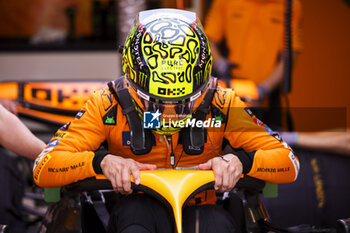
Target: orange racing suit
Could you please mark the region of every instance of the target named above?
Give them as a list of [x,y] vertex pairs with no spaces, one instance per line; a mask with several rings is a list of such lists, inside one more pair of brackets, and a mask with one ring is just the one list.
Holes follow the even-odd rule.
[[[153,145],[150,153],[142,155],[134,155],[130,148],[130,135],[128,123],[119,104],[113,97],[110,91],[106,88],[93,94],[82,109],[76,116],[74,120],[61,127],[56,133],[43,151],[36,160],[33,174],[34,180],[39,186],[48,187],[63,186],[89,177],[93,177],[102,172],[100,165],[95,162],[107,153],[97,151],[102,143],[106,141],[108,146],[108,153],[119,156],[126,158],[130,158],[142,163],[156,164],[158,168],[171,168],[170,156],[171,148],[164,136],[153,133]],[[180,167],[193,167],[223,153],[222,145],[225,138],[233,148],[239,149],[236,154],[243,165],[243,173],[272,183],[285,183],[292,182],[296,179],[299,169],[299,161],[287,144],[282,139],[254,116],[249,111],[233,90],[217,87],[210,108],[215,110],[208,113],[207,118],[221,119],[223,123],[220,128],[213,129],[207,128],[207,137],[202,154],[196,155],[189,155],[184,152],[179,137],[179,133],[172,136],[173,150],[175,157],[175,166]]]

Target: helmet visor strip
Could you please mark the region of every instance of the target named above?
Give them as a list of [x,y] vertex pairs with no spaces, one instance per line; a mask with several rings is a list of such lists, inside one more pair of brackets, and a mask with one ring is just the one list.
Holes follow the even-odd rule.
[[172,120],[179,120],[185,118],[193,113],[197,108],[202,101],[205,95],[205,93],[208,88],[210,81],[205,84],[198,90],[192,95],[179,98],[166,98],[160,99],[150,94],[143,92],[137,88],[133,84],[129,82],[129,84],[132,88],[131,94],[135,100],[137,98],[137,103],[141,103],[141,106],[144,111],[158,111],[162,113],[161,118],[167,121],[171,119]]

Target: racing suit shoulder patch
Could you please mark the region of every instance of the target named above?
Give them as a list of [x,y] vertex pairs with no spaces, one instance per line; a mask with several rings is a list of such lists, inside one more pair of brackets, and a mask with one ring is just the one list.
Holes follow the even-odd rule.
[[80,119],[85,113],[85,111],[84,110],[80,110],[75,116],[75,119]]
[[216,120],[214,121],[221,121],[221,123],[227,122],[226,121],[226,117],[225,113],[214,105],[212,103],[211,108],[211,113],[212,117]]
[[117,117],[117,106],[119,105],[115,105],[111,108],[110,108],[108,112],[103,116],[102,121],[103,119],[103,124],[106,125],[116,125]]
[[69,126],[70,126],[71,122],[69,122],[67,123],[61,127],[60,128],[61,131],[65,131],[68,130]]
[[36,183],[37,182],[38,184],[40,177],[40,176],[42,172],[43,168],[46,164],[52,157],[49,153],[47,153],[43,156],[45,157],[40,158],[40,159],[37,164],[34,168],[33,176]]
[[231,91],[230,89],[225,89],[219,86],[220,87],[217,87],[216,93],[214,95],[212,103],[217,107],[217,108],[222,109],[228,105],[230,97]]
[[113,99],[114,99],[111,92],[109,90],[105,89],[103,89],[100,94],[103,107],[105,112],[109,110],[110,110],[111,106],[112,108],[113,103]]
[[57,129],[57,131],[51,139],[50,141],[52,141],[58,139],[62,139],[69,135],[69,132],[66,132],[59,129],[58,131]]

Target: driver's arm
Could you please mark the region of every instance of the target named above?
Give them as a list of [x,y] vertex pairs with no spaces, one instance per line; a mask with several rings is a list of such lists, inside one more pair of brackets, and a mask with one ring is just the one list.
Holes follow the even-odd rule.
[[227,125],[224,136],[238,153],[232,152],[241,160],[243,167],[243,173],[253,177],[267,181],[271,183],[286,183],[293,182],[297,177],[299,170],[299,161],[287,144],[281,139],[277,133],[270,131],[268,127],[253,116],[238,97],[233,95],[231,99],[231,106],[228,115]]
[[104,126],[101,117],[100,105],[103,97],[102,90],[93,94],[78,114],[74,120],[59,129],[46,147],[37,158],[34,165],[33,178],[37,185],[45,187],[53,187],[66,185],[96,175],[93,164],[93,159],[97,160],[106,154],[106,152],[95,152],[106,139]]

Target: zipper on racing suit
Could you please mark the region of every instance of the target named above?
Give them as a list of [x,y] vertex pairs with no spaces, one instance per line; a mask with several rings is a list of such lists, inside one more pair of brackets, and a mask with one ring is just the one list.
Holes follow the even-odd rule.
[[172,167],[173,169],[175,166],[175,156],[174,152],[173,147],[172,135],[168,136],[164,136],[166,137],[166,139],[168,150],[169,152],[169,146],[171,150],[170,153],[170,164]]

